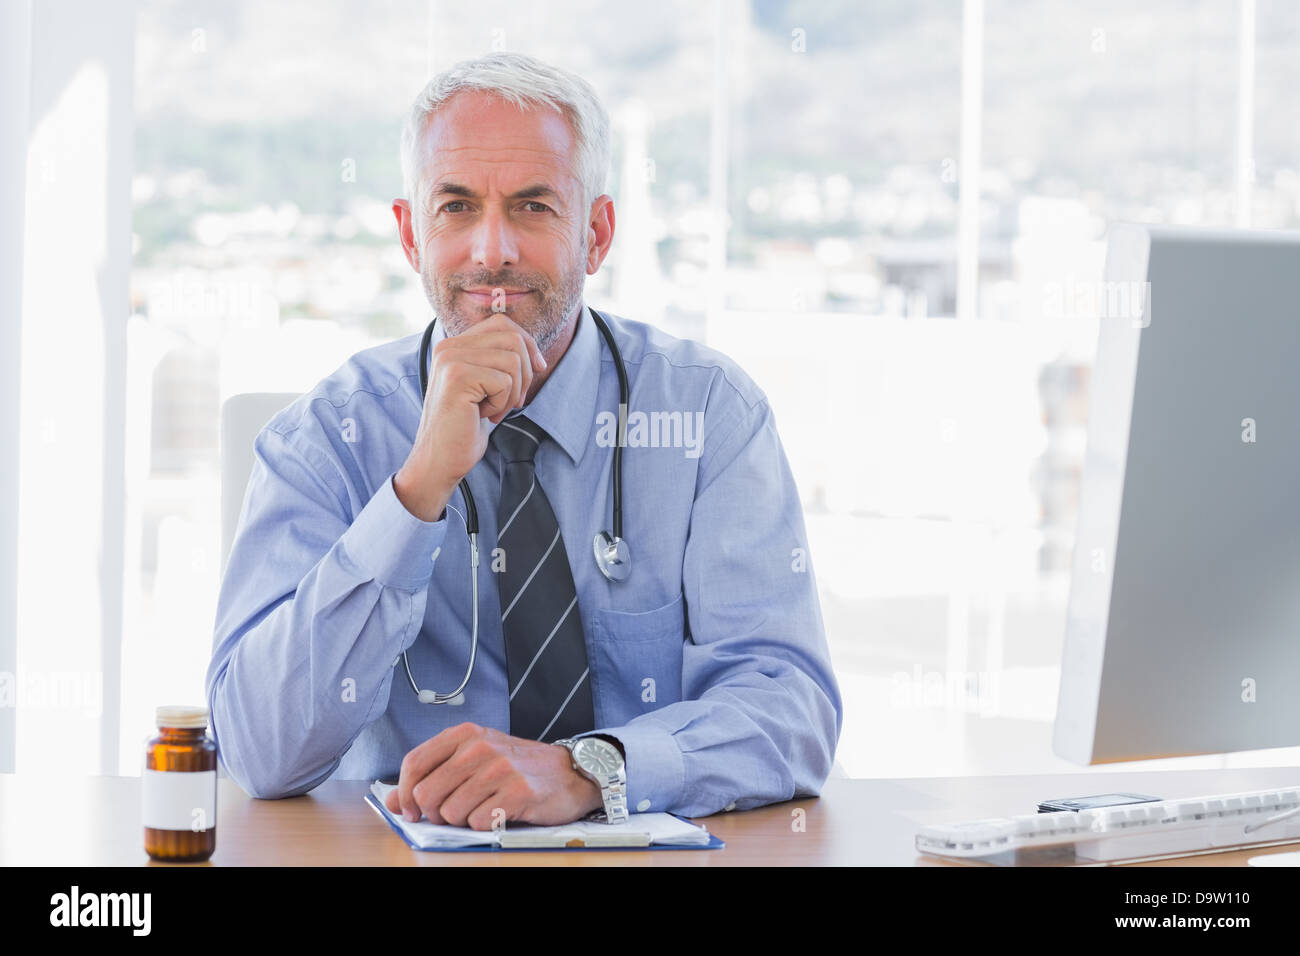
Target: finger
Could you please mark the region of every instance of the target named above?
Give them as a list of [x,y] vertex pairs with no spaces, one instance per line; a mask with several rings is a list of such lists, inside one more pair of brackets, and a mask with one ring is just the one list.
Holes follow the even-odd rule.
[[471,738],[482,729],[471,723],[463,723],[442,731],[409,751],[402,760],[397,791],[401,813],[409,819],[413,813],[418,821],[420,810],[413,796],[414,787],[432,771],[450,757],[463,742]]
[[472,334],[488,334],[499,331],[504,331],[520,335],[527,352],[529,363],[533,369],[540,370],[546,368],[546,361],[530,332],[512,319],[505,313],[495,313],[489,319],[485,320],[457,338]]
[[475,830],[484,831],[493,829],[498,826],[504,827],[508,821],[520,819],[520,809],[514,805],[513,794],[509,787],[496,789],[474,809],[468,815],[464,825]]
[[547,366],[546,360],[536,342],[530,333],[521,327],[517,326],[522,333],[524,342],[527,348],[531,363],[531,368],[537,371],[544,370]]
[[503,417],[510,409],[510,396],[514,386],[512,376],[497,369],[465,363],[458,363],[447,367],[444,373],[449,379],[446,386],[453,394],[464,396],[478,408],[480,418],[496,415]]
[[[442,340],[437,348],[444,350],[484,348],[498,348],[518,353],[524,374],[523,395],[530,389],[533,376],[538,368],[536,360],[542,356],[529,333],[503,315],[499,326],[485,329],[480,326],[454,337]],[[546,367],[543,359],[540,367]]]
[[500,793],[513,771],[508,759],[497,754],[475,765],[474,769],[442,802],[437,808],[439,813],[447,822],[457,826],[472,826],[468,819],[483,807],[487,807],[487,815],[490,826],[493,810],[506,810],[495,796]]
[[449,797],[465,784],[470,784],[470,791],[478,797],[465,813],[483,799],[486,793],[483,782],[475,783],[473,779],[478,772],[497,757],[496,751],[488,741],[480,737],[464,742],[451,757],[444,761],[413,788],[413,798],[423,813],[431,819],[439,817],[455,825],[463,825],[463,817],[450,817],[444,812]]
[[[404,813],[401,807],[399,790],[395,788],[384,797],[384,802],[389,811],[396,815],[402,816],[409,820],[409,816]],[[443,820],[436,816],[428,818],[430,823],[443,823]]]
[[[452,362],[496,369],[510,376],[513,382],[509,408],[516,407],[526,393],[525,370],[526,357],[521,351],[499,348],[481,347],[483,348],[462,348],[456,351],[454,358],[443,358],[441,362]],[[531,379],[531,373],[527,373],[527,378]]]
[[510,399],[514,380],[507,374],[494,369],[483,369],[484,374],[481,381],[483,392],[478,401],[480,408],[480,417],[491,418],[496,424],[507,415],[512,407]]

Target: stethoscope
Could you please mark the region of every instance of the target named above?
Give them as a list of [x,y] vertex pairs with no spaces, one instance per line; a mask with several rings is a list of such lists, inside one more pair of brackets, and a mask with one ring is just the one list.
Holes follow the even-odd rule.
[[[622,582],[630,574],[630,551],[622,535],[622,451],[626,444],[626,426],[630,392],[625,365],[612,333],[603,317],[593,308],[588,307],[614,358],[619,382],[619,407],[616,444],[614,448],[612,484],[613,532],[600,531],[594,538],[593,547],[596,563],[602,574],[611,582]],[[448,694],[417,688],[404,650],[402,656],[409,682],[421,703],[462,705],[464,699],[461,693],[472,675],[478,640],[479,609],[477,575],[479,564],[479,553],[477,544],[478,522],[476,503],[466,477],[461,479],[459,486],[465,508],[464,520],[469,540],[473,615],[471,649],[466,674],[457,688]],[[427,393],[428,381],[427,365],[432,336],[437,320],[435,316],[424,332],[419,353],[419,372],[422,400]],[[460,514],[451,504],[447,508]]]

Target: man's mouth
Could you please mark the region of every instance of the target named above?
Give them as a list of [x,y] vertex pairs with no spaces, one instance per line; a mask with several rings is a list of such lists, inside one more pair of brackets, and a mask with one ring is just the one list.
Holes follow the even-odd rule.
[[502,301],[507,304],[517,302],[527,296],[532,294],[532,290],[524,290],[516,292],[508,292],[504,291],[499,293],[492,290],[477,291],[462,289],[464,295],[476,302],[490,305],[498,301]]

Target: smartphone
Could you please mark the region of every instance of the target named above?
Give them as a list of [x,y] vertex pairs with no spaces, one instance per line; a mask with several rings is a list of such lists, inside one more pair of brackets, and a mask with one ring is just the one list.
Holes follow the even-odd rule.
[[1082,797],[1067,798],[1045,801],[1038,805],[1038,812],[1077,811],[1095,809],[1105,807],[1152,802],[1157,802],[1162,798],[1146,795],[1127,793],[1109,793]]

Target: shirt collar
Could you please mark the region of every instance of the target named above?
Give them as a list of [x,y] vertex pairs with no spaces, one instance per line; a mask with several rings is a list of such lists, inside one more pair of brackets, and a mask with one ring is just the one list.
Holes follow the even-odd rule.
[[[583,457],[594,420],[601,368],[601,347],[600,334],[588,307],[584,304],[579,313],[576,330],[568,348],[531,402],[520,412],[546,431],[576,465]],[[429,367],[432,361],[432,349],[445,335],[444,324],[438,321],[431,339]]]

